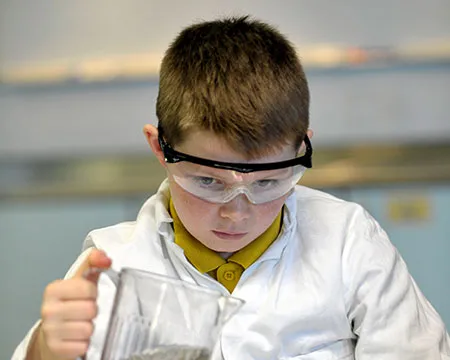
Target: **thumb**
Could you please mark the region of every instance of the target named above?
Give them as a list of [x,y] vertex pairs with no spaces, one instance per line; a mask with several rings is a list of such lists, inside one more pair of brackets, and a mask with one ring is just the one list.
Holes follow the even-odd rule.
[[74,278],[78,278],[82,277],[86,278],[91,281],[97,282],[101,271],[110,268],[112,262],[110,258],[106,254],[104,251],[97,249],[93,249],[88,256],[83,262],[75,273]]

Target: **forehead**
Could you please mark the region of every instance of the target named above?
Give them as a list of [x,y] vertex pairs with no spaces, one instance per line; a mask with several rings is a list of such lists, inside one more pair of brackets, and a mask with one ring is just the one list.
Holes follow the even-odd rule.
[[184,153],[202,158],[225,162],[246,163],[261,163],[282,161],[291,159],[295,156],[295,152],[293,143],[277,147],[268,147],[265,155],[255,158],[249,159],[248,155],[238,152],[223,138],[209,131],[199,130],[192,130],[185,138],[183,142],[174,147],[176,150]]

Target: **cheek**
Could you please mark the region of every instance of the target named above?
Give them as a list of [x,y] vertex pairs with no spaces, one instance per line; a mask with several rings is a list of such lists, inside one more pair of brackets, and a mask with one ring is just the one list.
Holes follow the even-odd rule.
[[254,222],[255,220],[255,235],[259,235],[267,229],[273,222],[281,210],[287,197],[287,196],[280,198],[266,204],[256,205],[255,212],[255,217]]
[[170,182],[170,187],[171,197],[177,211],[178,216],[185,222],[187,221],[191,222],[191,218],[197,221],[213,215],[215,211],[215,207],[214,204],[209,203],[194,196],[184,190],[174,182]]
[[269,221],[274,219],[278,214],[281,210],[282,206],[283,206],[286,199],[286,196],[279,199],[277,199],[266,204],[262,204],[258,210],[258,217],[261,218],[268,219]]

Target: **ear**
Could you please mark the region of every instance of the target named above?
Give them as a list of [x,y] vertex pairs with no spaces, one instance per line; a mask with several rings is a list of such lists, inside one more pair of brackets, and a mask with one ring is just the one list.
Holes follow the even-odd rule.
[[145,124],[143,131],[149,145],[155,155],[160,163],[163,167],[167,167],[164,159],[164,155],[161,149],[158,139],[158,129],[153,125],[147,124],[146,126]]
[[[307,135],[310,140],[311,140],[312,136],[313,138],[314,133],[312,129],[308,129],[307,131]],[[302,152],[304,151],[306,146],[304,142],[303,141],[300,147],[299,151]]]

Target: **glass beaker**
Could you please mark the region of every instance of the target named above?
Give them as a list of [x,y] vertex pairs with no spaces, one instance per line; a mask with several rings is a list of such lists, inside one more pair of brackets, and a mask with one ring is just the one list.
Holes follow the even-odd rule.
[[102,354],[102,360],[174,360],[179,359],[188,360],[209,360],[214,348],[223,324],[244,304],[242,300],[228,296],[224,296],[219,292],[173,278],[149,272],[124,267],[119,274],[117,284],[117,290],[107,335]]

